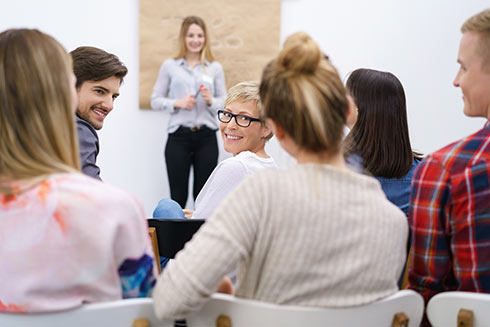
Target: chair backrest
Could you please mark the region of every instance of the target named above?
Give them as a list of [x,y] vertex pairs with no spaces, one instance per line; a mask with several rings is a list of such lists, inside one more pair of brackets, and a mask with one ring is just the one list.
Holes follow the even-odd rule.
[[6,327],[86,327],[172,327],[174,322],[166,321],[159,321],[154,314],[153,305],[153,300],[150,298],[135,298],[108,302],[104,302],[84,305],[76,309],[51,313],[33,314],[24,314],[0,313],[0,326]]
[[149,230],[149,235],[152,243],[152,247],[154,254],[155,261],[157,266],[158,274],[162,273],[161,272],[161,264],[159,251],[158,244],[158,239],[157,235],[156,228],[152,227],[149,227],[148,232]]
[[206,221],[202,219],[148,219],[148,226],[156,228],[158,242],[159,254],[164,257],[169,258],[174,258],[177,253],[184,247],[185,243],[191,239],[194,234],[201,226]]
[[[389,297],[367,305],[347,308],[317,308],[269,304],[252,300],[236,298],[232,296],[223,294],[214,294],[209,302],[198,312],[186,318],[188,327],[217,326],[250,327],[248,326],[289,327],[307,326],[312,327],[323,327],[327,326],[346,327],[358,326],[369,327],[387,327],[391,326],[406,327],[418,327],[422,318],[424,307],[423,298],[417,293],[410,290],[402,290]],[[408,323],[404,323],[403,314],[408,318]]]
[[427,306],[427,315],[431,324],[435,327],[443,326],[446,327],[457,326],[464,327],[468,326],[479,327],[486,327],[490,326],[490,294],[486,294],[465,292],[444,292],[432,297]]

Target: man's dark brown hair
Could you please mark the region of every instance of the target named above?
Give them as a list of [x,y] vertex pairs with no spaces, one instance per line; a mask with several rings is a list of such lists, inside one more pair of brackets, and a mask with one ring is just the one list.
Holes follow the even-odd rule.
[[95,47],[83,46],[76,49],[70,52],[73,62],[73,69],[77,80],[76,85],[77,89],[86,81],[100,81],[110,77],[115,76],[120,79],[121,84],[128,71],[124,64],[123,64],[116,55],[108,53],[105,51]]

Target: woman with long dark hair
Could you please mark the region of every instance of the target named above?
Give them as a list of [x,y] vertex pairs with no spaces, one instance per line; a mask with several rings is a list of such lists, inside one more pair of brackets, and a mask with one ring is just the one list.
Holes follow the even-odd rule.
[[369,69],[358,69],[351,73],[347,81],[347,88],[356,103],[358,110],[357,120],[345,140],[345,156],[350,164],[367,173],[377,178],[389,200],[396,205],[407,215],[411,183],[411,179],[415,169],[421,159],[421,155],[413,151],[410,142],[407,118],[406,101],[403,86],[396,76],[390,73]]

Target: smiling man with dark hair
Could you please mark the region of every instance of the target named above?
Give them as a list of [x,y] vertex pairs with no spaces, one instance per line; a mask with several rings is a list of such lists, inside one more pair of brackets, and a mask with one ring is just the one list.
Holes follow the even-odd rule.
[[74,73],[77,79],[76,85],[78,96],[78,104],[76,112],[76,118],[79,142],[82,171],[89,176],[99,179],[100,169],[96,164],[96,160],[99,150],[99,142],[96,130],[100,130],[106,117],[113,109],[114,100],[119,96],[119,88],[124,78],[127,73],[127,69],[121,61],[114,55],[97,48],[91,47],[79,47],[71,52],[73,63]]

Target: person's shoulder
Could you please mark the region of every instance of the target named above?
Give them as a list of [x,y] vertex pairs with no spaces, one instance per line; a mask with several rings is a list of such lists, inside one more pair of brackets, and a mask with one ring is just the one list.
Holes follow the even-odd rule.
[[240,170],[245,169],[244,161],[244,157],[239,154],[235,156],[231,157],[230,157],[220,162],[217,167],[217,170],[222,171],[231,172]]
[[250,151],[244,151],[240,153],[236,156],[236,157],[240,159],[246,167],[253,171],[260,169],[271,168],[277,168],[277,165],[274,160],[271,156],[267,157],[262,157]]
[[59,190],[60,192],[70,196],[81,198],[106,205],[112,205],[122,207],[134,206],[138,201],[130,194],[124,190],[114,186],[101,182],[101,181],[81,173],[64,173],[52,175],[50,178],[51,184]]
[[83,134],[83,135],[87,134],[89,135],[93,135],[98,138],[97,133],[97,132],[93,126],[87,121],[81,118],[77,115],[75,115],[77,128],[79,134]]
[[217,70],[223,70],[221,63],[215,60],[216,61],[209,62],[208,60],[207,65],[211,68]]
[[262,157],[251,151],[250,151],[246,150],[248,151],[243,151],[239,153],[236,156],[232,157],[235,158],[239,160],[253,160],[258,161],[273,162],[273,160],[270,156],[266,158]]
[[175,67],[179,65],[182,60],[182,58],[169,58],[165,60],[164,60],[162,64],[162,67],[168,68],[173,67]]
[[249,158],[257,157],[258,156],[254,153],[250,151],[243,151],[237,154],[237,155],[232,158],[235,158],[237,160],[243,160]]
[[330,171],[331,176],[327,176],[327,179],[336,178],[342,181],[346,185],[350,185],[356,188],[359,187],[367,189],[375,190],[377,192],[382,191],[379,179],[376,177],[365,174],[352,169],[353,168],[342,169],[341,172]]
[[164,60],[163,64],[174,64],[179,63],[184,59],[180,58],[168,58]]
[[259,169],[253,173],[253,179],[261,180],[264,184],[270,183],[273,185],[280,185],[277,183],[281,183],[293,180],[297,178],[300,179],[304,178],[304,167],[300,167],[303,165],[295,165],[285,168],[279,168],[276,166],[270,167],[266,167],[266,169]]
[[453,142],[430,154],[418,165],[417,169],[430,165],[440,165],[450,171],[458,171],[466,167],[475,163],[475,157],[479,157],[479,161],[483,160],[490,163],[490,147],[486,147],[485,145],[490,142],[490,126],[486,126],[478,131],[457,141]]
[[119,229],[123,226],[132,233],[145,229],[145,211],[140,201],[127,192],[117,187],[109,185],[93,178],[87,176],[80,173],[64,173],[62,174],[57,174],[51,177],[47,189],[52,192],[53,197],[56,201],[59,213],[64,219],[68,220],[74,224],[93,227],[95,224],[105,229],[100,233],[111,233]]

